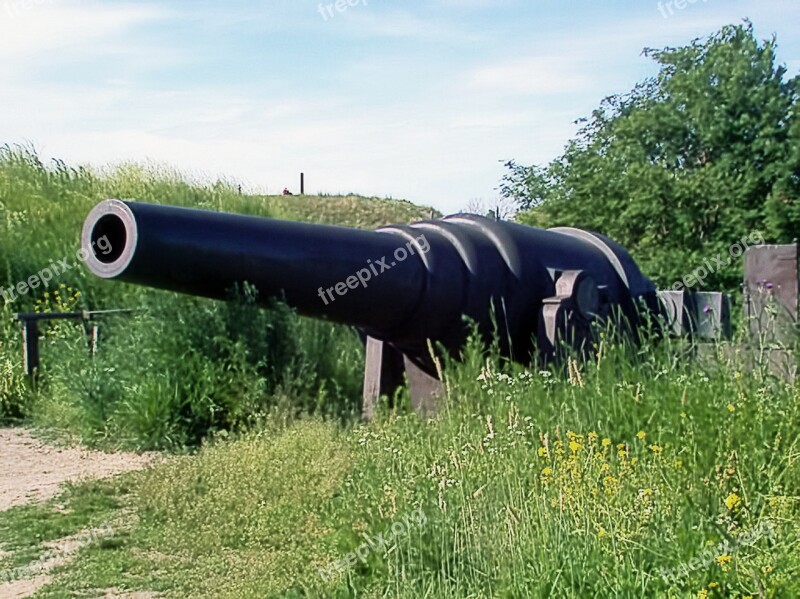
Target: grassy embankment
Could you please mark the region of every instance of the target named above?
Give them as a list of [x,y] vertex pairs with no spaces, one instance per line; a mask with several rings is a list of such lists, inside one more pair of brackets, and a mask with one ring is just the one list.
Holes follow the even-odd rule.
[[[473,346],[466,350],[462,363],[445,365],[447,394],[440,416],[427,420],[390,411],[370,425],[327,418],[323,408],[305,417],[282,409],[263,414],[239,438],[212,442],[195,454],[176,457],[150,471],[74,488],[55,502],[0,513],[0,538],[8,554],[0,564],[8,569],[33,561],[44,552],[43,542],[95,527],[114,529],[114,536],[89,543],[36,597],[97,596],[107,589],[156,591],[166,597],[626,597],[659,596],[794,597],[800,595],[798,546],[800,397],[796,387],[722,360],[699,365],[669,343],[636,351],[602,341],[598,360],[549,371],[529,371],[508,365]],[[34,398],[29,408],[34,419],[51,413]],[[282,378],[276,389],[290,395],[293,391]],[[241,385],[230,390],[232,400],[244,396]],[[339,338],[326,349],[342,354]],[[116,370],[99,379],[112,386]],[[165,402],[166,385],[152,397]],[[124,343],[148,343],[145,335]],[[737,543],[749,533],[752,544]],[[396,536],[383,534],[394,525]]]

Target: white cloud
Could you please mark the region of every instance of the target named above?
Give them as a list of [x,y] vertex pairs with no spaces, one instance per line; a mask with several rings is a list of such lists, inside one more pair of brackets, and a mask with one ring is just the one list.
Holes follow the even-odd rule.
[[26,0],[7,0],[0,11],[0,53],[9,61],[22,59],[35,54],[51,53],[68,49],[87,50],[98,39],[111,39],[132,26],[163,18],[165,13],[151,5],[120,5],[110,6],[94,2],[85,2],[78,5],[55,0],[36,1]]
[[557,56],[533,56],[531,57],[482,66],[474,70],[469,76],[470,82],[475,88],[502,93],[520,95],[538,95],[572,93],[586,91],[592,87],[592,79],[586,74],[587,68],[580,66],[574,58]]
[[[447,42],[463,44],[485,40],[486,36],[466,28],[457,26],[441,19],[436,20],[423,18],[406,11],[394,10],[378,12],[368,5],[364,6],[359,4],[342,14],[341,21],[348,20],[351,25],[348,29],[348,33],[357,36],[363,36],[393,38],[410,38],[443,43]],[[329,26],[336,25],[335,20],[330,20]]]

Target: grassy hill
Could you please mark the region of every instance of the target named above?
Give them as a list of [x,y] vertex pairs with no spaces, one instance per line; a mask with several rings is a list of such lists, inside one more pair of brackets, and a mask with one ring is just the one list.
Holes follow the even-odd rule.
[[[596,360],[571,359],[567,367],[542,370],[512,365],[472,342],[460,362],[444,364],[447,394],[436,417],[425,419],[407,413],[403,400],[367,425],[358,419],[362,359],[360,344],[350,330],[298,319],[284,308],[256,311],[245,296],[227,304],[101,282],[77,270],[64,279],[58,298],[38,296],[32,308],[141,306],[147,310],[126,321],[108,323],[100,354],[90,361],[80,334],[64,325],[45,331],[46,370],[35,393],[18,380],[16,333],[3,309],[1,329],[4,409],[37,424],[71,432],[98,446],[163,447],[168,460],[147,472],[73,487],[55,501],[0,513],[0,570],[11,574],[49,554],[48,543],[97,528],[114,533],[93,539],[34,596],[38,598],[96,597],[137,590],[168,598],[361,597],[455,598],[523,597],[800,597],[800,459],[800,389],[761,370],[747,372],[737,360],[693,361],[669,342],[633,348],[601,339]],[[54,171],[37,164],[34,156],[0,154],[0,192],[5,230],[0,242],[0,280],[12,281],[73,250],[80,221],[94,201],[109,195],[365,226],[422,216],[410,205],[355,198],[241,198],[228,186],[195,187],[169,175],[122,169],[104,177],[62,167]]]
[[372,229],[392,223],[408,223],[440,216],[439,212],[431,208],[419,206],[407,201],[379,198],[367,198],[355,195],[339,196],[326,196],[270,196],[263,198],[276,218]]

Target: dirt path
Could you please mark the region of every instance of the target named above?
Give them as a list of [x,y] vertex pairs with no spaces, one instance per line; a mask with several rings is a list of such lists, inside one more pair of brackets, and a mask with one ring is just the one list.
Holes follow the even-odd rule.
[[[40,440],[24,429],[0,429],[0,512],[21,504],[46,500],[58,494],[64,482],[74,482],[84,479],[101,478],[131,470],[144,468],[158,457],[154,454],[113,453],[108,454],[77,447],[59,447]],[[50,558],[33,566],[18,579],[4,582],[0,580],[0,597],[5,598],[23,599],[32,595],[52,580],[49,574],[53,567],[67,563],[86,542],[80,536],[60,540],[48,547]],[[111,589],[100,594],[105,599],[153,599],[157,594],[145,593],[126,594]],[[93,538],[92,531],[84,531],[84,537]]]
[[89,478],[101,478],[131,470],[143,468],[154,461],[155,454],[143,455],[128,453],[107,454],[78,447],[55,447],[37,439],[26,429],[0,429],[0,511],[32,501],[42,501],[57,494],[63,483]]

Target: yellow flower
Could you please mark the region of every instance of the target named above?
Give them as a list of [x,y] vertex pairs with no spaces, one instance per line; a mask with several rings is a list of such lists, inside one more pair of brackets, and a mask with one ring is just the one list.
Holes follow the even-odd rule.
[[732,413],[735,412],[736,408],[735,407],[732,403],[729,403],[727,406],[728,411]]
[[616,485],[618,481],[614,477],[609,475],[604,478],[603,483],[604,487],[612,487]]
[[638,439],[643,440],[646,438],[646,433],[643,431],[639,431],[636,436],[637,436]]
[[732,511],[739,506],[741,502],[741,498],[735,493],[731,493],[725,500],[725,503],[728,509]]
[[569,449],[570,449],[572,453],[576,453],[582,448],[581,444],[575,441],[570,441],[569,445]]
[[551,475],[552,475],[552,471],[551,467],[545,467],[541,472],[541,476],[543,477],[547,477]]
[[543,446],[538,449],[538,454],[540,457],[544,457],[548,456],[548,452],[547,448]]
[[588,435],[588,439],[591,441],[597,441],[598,437],[597,433],[593,432],[589,432]]
[[715,560],[720,567],[727,571],[729,565],[732,560],[731,556],[727,554],[724,554],[720,556]]
[[734,373],[734,379],[740,379],[741,377],[741,373],[737,371],[737,372]]
[[708,597],[708,591],[705,589],[701,589],[697,594],[697,599],[707,599]]
[[718,587],[719,586],[718,583],[714,582],[710,583],[708,584],[709,589],[713,589]]
[[663,451],[663,447],[654,444],[649,446],[649,449],[655,453],[660,453]]
[[602,447],[608,447],[612,445],[612,443],[611,439],[607,438],[604,438],[602,441]]
[[686,412],[681,412],[681,417],[683,418],[687,418],[687,416]]
[[606,531],[602,528],[601,527],[598,531],[598,537],[602,539],[603,538],[607,535]]

